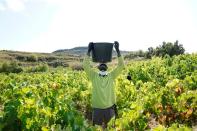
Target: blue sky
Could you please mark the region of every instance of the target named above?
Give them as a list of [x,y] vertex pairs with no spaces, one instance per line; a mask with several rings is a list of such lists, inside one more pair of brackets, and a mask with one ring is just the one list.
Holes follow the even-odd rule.
[[120,42],[120,48],[123,50],[140,50],[138,49],[146,50],[150,46],[155,47],[159,45],[164,41],[169,42],[173,42],[177,40],[184,46],[187,52],[197,52],[197,0],[117,0],[82,0],[84,1],[70,0],[0,0],[0,49],[39,52],[50,52],[59,49],[71,48],[77,46],[86,46],[90,42],[104,41],[108,42],[112,42],[116,40]]

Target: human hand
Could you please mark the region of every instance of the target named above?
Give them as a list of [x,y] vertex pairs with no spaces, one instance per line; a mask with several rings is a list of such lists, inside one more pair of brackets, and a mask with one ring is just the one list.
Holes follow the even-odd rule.
[[119,49],[119,42],[115,41],[114,44],[115,50],[116,48],[117,56],[120,57],[121,55]]
[[114,43],[114,48],[115,46],[116,51],[119,51],[119,44],[116,40]]

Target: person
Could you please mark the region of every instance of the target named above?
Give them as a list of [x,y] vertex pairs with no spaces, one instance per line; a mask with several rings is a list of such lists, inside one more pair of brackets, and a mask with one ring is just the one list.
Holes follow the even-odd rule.
[[90,60],[90,53],[93,49],[93,43],[90,43],[88,46],[88,51],[86,56],[83,61],[83,67],[88,77],[88,78],[92,83],[93,88],[92,89],[92,109],[93,107],[92,119],[93,125],[99,125],[103,127],[103,128],[107,128],[107,125],[110,120],[114,117],[116,118],[117,116],[116,101],[115,90],[114,88],[115,84],[115,80],[124,68],[124,64],[123,59],[120,52],[119,47],[119,43],[115,41],[114,46],[117,53],[118,61],[118,65],[115,69],[108,73],[108,66],[104,63],[99,64],[98,68],[99,72],[97,73],[92,67],[91,69]]

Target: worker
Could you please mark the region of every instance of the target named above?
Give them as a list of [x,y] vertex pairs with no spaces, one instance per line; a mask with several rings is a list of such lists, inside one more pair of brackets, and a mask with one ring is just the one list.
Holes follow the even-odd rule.
[[114,46],[117,53],[118,59],[118,65],[115,69],[110,72],[108,72],[108,66],[104,63],[99,64],[98,68],[99,72],[96,72],[92,67],[91,69],[90,61],[91,63],[90,54],[94,47],[93,43],[90,43],[88,46],[88,51],[86,56],[84,59],[83,63],[83,67],[88,77],[92,84],[92,109],[93,107],[92,119],[93,125],[99,125],[103,127],[104,129],[107,128],[107,125],[110,120],[114,117],[115,119],[117,116],[116,100],[115,91],[115,80],[124,68],[124,64],[123,59],[120,52],[119,47],[119,43],[115,41]]

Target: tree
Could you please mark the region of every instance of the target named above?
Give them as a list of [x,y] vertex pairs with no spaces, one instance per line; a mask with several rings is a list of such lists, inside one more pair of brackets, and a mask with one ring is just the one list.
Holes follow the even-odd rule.
[[184,54],[185,50],[186,49],[184,49],[182,44],[179,44],[178,39],[174,44],[174,49],[175,55]]
[[153,55],[163,57],[166,55],[169,55],[171,57],[175,55],[177,55],[184,54],[185,50],[186,49],[184,49],[182,44],[179,44],[178,40],[173,43],[169,42],[165,43],[167,42],[164,41],[161,46],[160,44],[157,48],[156,46],[156,49],[152,48],[153,47],[148,48],[148,51],[146,55],[146,58],[151,58]]
[[154,48],[153,47],[149,47],[147,52],[146,53],[146,58],[151,58],[154,54]]

